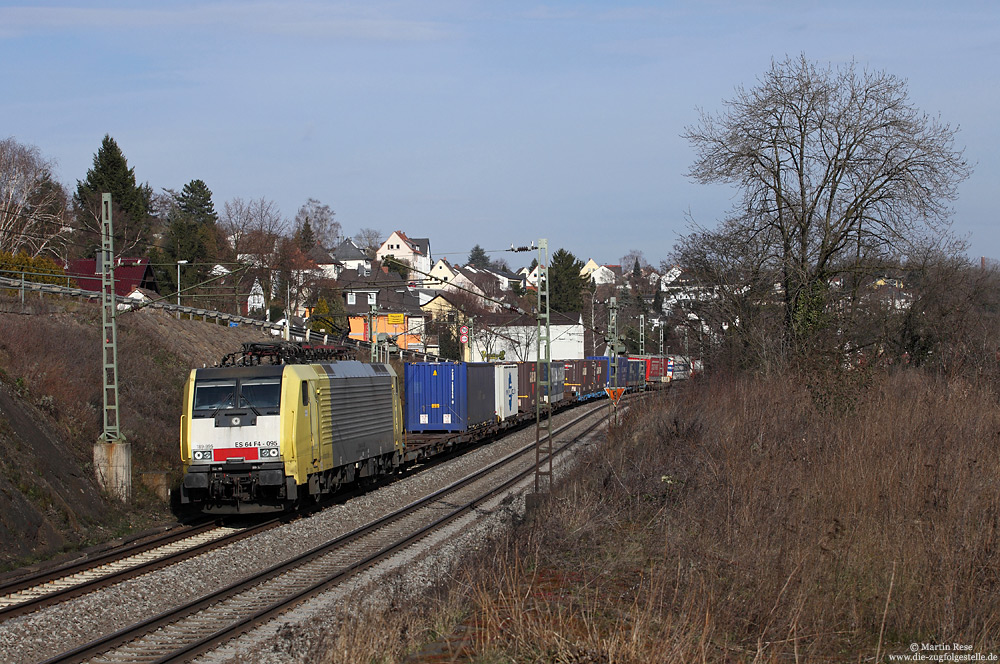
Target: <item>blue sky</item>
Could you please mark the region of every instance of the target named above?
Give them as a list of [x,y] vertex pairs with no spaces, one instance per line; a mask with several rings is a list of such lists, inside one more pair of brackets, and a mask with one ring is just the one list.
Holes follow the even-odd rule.
[[[519,2],[361,0],[354,2],[0,2],[0,137],[13,136],[56,161],[59,180],[72,187],[84,177],[105,132],[115,138],[140,180],[159,190],[202,178],[213,192],[217,210],[232,197],[273,199],[289,219],[310,196],[330,206],[348,234],[364,226],[431,238],[433,253],[462,261],[477,242],[490,251],[547,237],[553,250],[563,246],[582,259],[614,264],[630,249],[642,249],[650,263],[659,264],[686,228],[686,215],[709,227],[729,210],[736,190],[695,184],[684,176],[695,155],[680,135],[701,108],[715,113],[740,84],[751,88],[773,59],[796,55],[834,66],[851,61],[905,78],[914,105],[954,126],[976,172],[961,187],[952,230],[969,241],[970,255],[1000,258],[1000,226],[995,221],[993,192],[1000,179],[1000,2],[896,1]],[[517,267],[528,255],[500,254]]]

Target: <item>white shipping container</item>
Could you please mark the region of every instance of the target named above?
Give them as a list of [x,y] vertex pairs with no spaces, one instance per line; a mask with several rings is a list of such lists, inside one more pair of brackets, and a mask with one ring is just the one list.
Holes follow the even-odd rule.
[[518,411],[518,364],[495,364],[495,390],[496,416],[500,422],[516,415]]

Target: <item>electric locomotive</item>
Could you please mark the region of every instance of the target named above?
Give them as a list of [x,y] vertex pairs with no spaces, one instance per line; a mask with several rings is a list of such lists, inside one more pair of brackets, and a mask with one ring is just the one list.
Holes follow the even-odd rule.
[[235,513],[278,511],[292,507],[300,501],[334,491],[345,483],[386,474],[398,463],[403,444],[401,406],[397,376],[389,365],[341,361],[325,363],[195,369],[185,384],[180,447],[184,470],[181,486],[181,504],[197,504],[204,512]]

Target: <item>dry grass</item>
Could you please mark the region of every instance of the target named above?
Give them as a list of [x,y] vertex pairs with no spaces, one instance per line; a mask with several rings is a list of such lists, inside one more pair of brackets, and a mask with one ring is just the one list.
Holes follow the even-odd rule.
[[832,407],[828,394],[834,387],[787,376],[762,382],[749,379],[718,379],[636,410],[609,444],[590,458],[521,531],[470,572],[478,650],[484,661],[606,662],[693,661],[864,661],[905,650],[911,642],[959,642],[986,654],[1000,642],[998,502],[1000,415],[993,392],[982,386],[907,372],[864,380],[867,390]]

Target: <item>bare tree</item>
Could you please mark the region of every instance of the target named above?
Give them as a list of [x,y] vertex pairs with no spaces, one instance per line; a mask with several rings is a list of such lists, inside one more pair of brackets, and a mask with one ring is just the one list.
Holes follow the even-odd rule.
[[[238,197],[224,203],[219,223],[237,259],[251,248],[248,244],[255,234],[258,240],[262,237],[277,238],[287,230],[287,224],[274,202],[263,198],[246,201]],[[258,254],[261,248],[258,241],[253,248]]]
[[714,246],[712,253],[734,263],[722,269],[733,279],[770,272],[780,285],[784,338],[796,344],[811,335],[822,323],[830,278],[844,268],[863,269],[863,261],[906,255],[916,246],[924,246],[947,231],[950,205],[971,170],[962,153],[954,148],[955,129],[917,110],[909,100],[905,81],[883,72],[859,71],[853,63],[835,70],[821,68],[801,56],[773,63],[754,89],[739,88],[735,98],[724,102],[727,109],[716,117],[702,111],[699,123],[684,132],[697,154],[688,176],[701,183],[729,183],[741,190],[742,198],[720,233],[698,228],[679,245],[681,255],[700,252],[695,245],[709,240]]
[[265,292],[266,307],[270,306],[272,298],[276,296],[274,274],[279,262],[279,240],[287,230],[287,224],[274,202],[263,198],[247,201],[237,197],[225,203],[220,218],[219,225],[226,236],[237,261],[248,265],[243,291],[247,293],[255,278],[259,280]]
[[369,255],[370,258],[374,258],[376,252],[382,244],[383,240],[382,232],[376,229],[366,227],[360,229],[354,236],[355,242],[359,248]]
[[37,147],[20,144],[12,137],[0,141],[0,251],[15,253],[23,251],[34,257],[53,247],[67,232],[65,218],[68,198],[63,186],[51,179],[52,163],[42,157]]
[[309,198],[305,204],[298,210],[295,218],[293,232],[299,232],[308,221],[317,242],[324,248],[329,250],[339,245],[342,239],[342,233],[341,224],[334,219],[335,213],[330,207],[313,198]]

